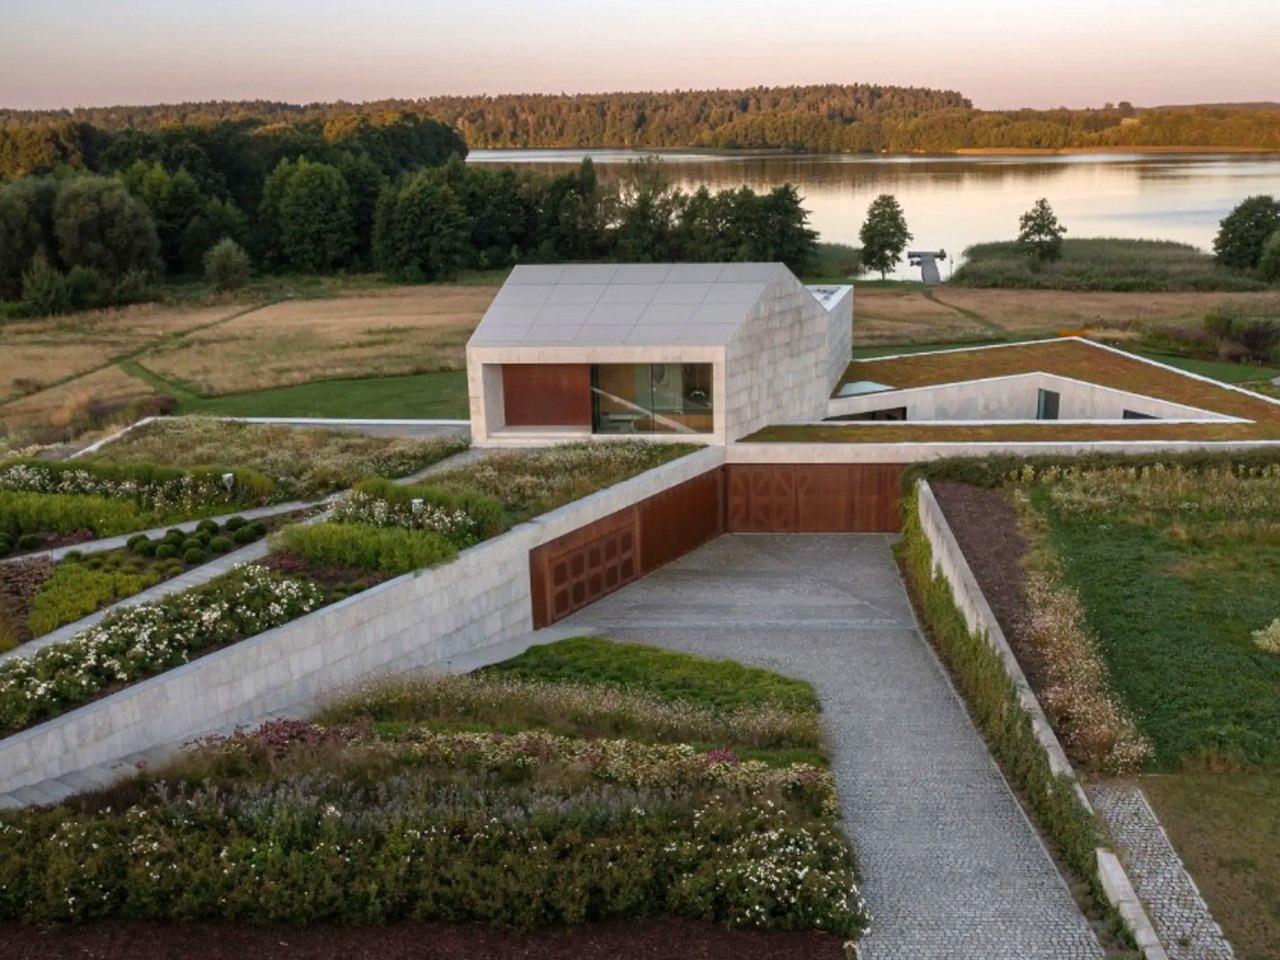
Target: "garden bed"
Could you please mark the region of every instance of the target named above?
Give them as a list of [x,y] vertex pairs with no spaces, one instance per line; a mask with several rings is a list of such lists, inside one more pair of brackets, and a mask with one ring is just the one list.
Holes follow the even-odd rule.
[[319,497],[351,486],[366,476],[400,477],[412,474],[467,448],[469,442],[457,436],[429,438],[380,438],[330,430],[230,421],[201,417],[163,418],[137,428],[82,459],[87,462],[129,464],[146,463],[188,468],[210,464],[233,463],[259,471],[276,481],[282,499]]
[[[1280,841],[1274,785],[1280,765],[1280,460],[1273,456],[1199,456],[1164,461],[1035,462],[1010,471],[1005,464],[938,464],[922,468],[930,482],[971,567],[1057,730],[1075,760],[1089,770],[1099,742],[1071,738],[1080,728],[1078,717],[1062,711],[1063,691],[1106,692],[1149,747],[1139,766],[1139,781],[1240,957],[1271,957],[1280,949],[1280,862],[1262,852]],[[1068,680],[1055,683],[1027,636],[1036,624],[1054,626],[1058,636],[1082,632],[1092,643],[1102,671],[1069,671]],[[1061,589],[1076,600],[1071,617],[1036,581],[1034,571],[1055,570]],[[984,484],[983,489],[946,482],[945,477],[963,477]]]
[[200,566],[211,559],[257,541],[286,520],[283,516],[252,522],[234,516],[222,523],[204,519],[190,533],[174,528],[153,539],[142,533],[130,538],[127,548],[84,555],[72,550],[55,563],[44,557],[9,562],[0,578],[0,652],[43,635]]
[[[853,852],[837,826],[834,780],[822,764],[794,760],[797,753],[824,755],[815,697],[808,685],[759,670],[586,637],[478,676],[434,677],[421,674],[363,684],[329,705],[314,722],[277,720],[258,729],[200,741],[166,767],[53,808],[0,813],[0,835],[12,855],[0,860],[0,918],[39,926],[119,919],[359,926],[445,921],[520,932],[576,926],[580,931],[546,933],[581,948],[594,941],[599,924],[634,919],[669,926],[672,917],[760,930],[823,931],[834,936],[804,939],[803,947],[837,957],[841,941],[859,936],[867,924]],[[705,955],[719,958],[731,941],[750,951],[751,939],[716,933]],[[684,943],[653,944],[635,956],[693,956]],[[542,943],[509,934],[482,937],[500,957],[514,944]],[[725,702],[724,679],[731,674],[742,681],[731,702]],[[613,676],[600,671],[612,652],[621,666]],[[755,942],[788,949],[789,940]]]
[[521,933],[497,931],[477,925],[408,922],[372,928],[268,926],[253,927],[224,923],[172,923],[113,921],[51,932],[13,924],[0,924],[0,937],[8,946],[10,960],[110,960],[127,955],[132,960],[166,960],[186,956],[209,960],[434,960],[578,960],[607,957],[616,960],[843,960],[842,939],[826,933],[734,930],[712,923],[669,918],[644,921],[620,921]]

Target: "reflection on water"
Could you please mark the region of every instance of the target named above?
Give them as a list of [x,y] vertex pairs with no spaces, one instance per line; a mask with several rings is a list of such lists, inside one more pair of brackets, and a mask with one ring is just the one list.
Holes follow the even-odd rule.
[[[788,156],[753,154],[707,155],[687,153],[661,153],[673,183],[685,190],[735,188],[744,184],[760,191],[790,181],[800,189],[813,224],[825,240],[855,244],[868,205],[880,193],[893,193],[902,205],[915,238],[911,246],[957,253],[973,243],[1014,237],[1020,215],[1042,196],[1047,197],[1071,237],[1103,236],[1178,240],[1209,250],[1220,219],[1244,197],[1259,193],[1280,194],[1280,154],[1205,154],[1183,155],[1093,154],[1038,157],[1016,156],[971,157]],[[592,155],[604,177],[618,173],[629,161],[653,154],[623,150],[556,150],[476,151],[471,152],[469,162],[512,163],[557,173]],[[897,276],[919,278],[905,263]]]

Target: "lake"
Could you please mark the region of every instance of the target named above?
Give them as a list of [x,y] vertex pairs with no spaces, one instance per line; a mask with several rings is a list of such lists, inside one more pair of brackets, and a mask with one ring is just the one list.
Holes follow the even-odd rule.
[[[549,172],[560,172],[591,156],[605,177],[622,172],[628,162],[648,155],[661,155],[676,186],[690,191],[704,185],[713,190],[746,186],[762,191],[789,181],[797,186],[821,239],[859,245],[858,232],[870,202],[880,193],[894,193],[904,210],[916,249],[947,249],[954,257],[970,244],[1015,237],[1019,218],[1039,197],[1046,197],[1071,237],[1151,238],[1183,241],[1209,251],[1220,220],[1241,200],[1256,193],[1280,194],[1280,154],[1082,154],[1043,156],[914,156],[714,154],[612,150],[473,150],[467,159],[474,163],[517,164]],[[918,279],[920,274],[903,263],[897,277]]]

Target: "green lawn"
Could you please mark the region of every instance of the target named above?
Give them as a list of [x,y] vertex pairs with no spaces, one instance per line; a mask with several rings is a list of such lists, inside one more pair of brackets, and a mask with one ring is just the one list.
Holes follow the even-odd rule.
[[1160,362],[1166,365],[1230,384],[1242,384],[1254,381],[1269,380],[1280,376],[1280,368],[1234,363],[1223,361],[1214,361],[1163,355],[1147,351],[1133,350],[1133,354]]
[[1272,960],[1280,954],[1280,775],[1222,773],[1165,775],[1142,777],[1142,786],[1219,923],[1234,946],[1238,960]]
[[1201,479],[1204,489],[1190,492],[1176,479],[1128,482],[1114,475],[1109,480],[1096,476],[1059,483],[1059,496],[1052,505],[1046,489],[1033,491],[1033,500],[1049,518],[1051,539],[1062,558],[1068,583],[1079,595],[1109,671],[1112,688],[1153,744],[1152,766],[1173,772],[1185,763],[1217,760],[1219,737],[1228,758],[1280,770],[1280,656],[1256,647],[1251,634],[1280,616],[1280,477],[1234,480],[1216,473]]
[[369,419],[468,419],[469,413],[465,371],[448,371],[420,375],[312,382],[306,384],[211,398],[184,399],[179,403],[178,413],[245,417],[258,416]]

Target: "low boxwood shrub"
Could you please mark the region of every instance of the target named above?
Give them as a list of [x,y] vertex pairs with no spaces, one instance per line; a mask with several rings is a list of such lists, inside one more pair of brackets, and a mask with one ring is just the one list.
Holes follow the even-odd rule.
[[234,544],[230,538],[219,535],[211,538],[207,547],[211,552],[219,554],[225,553],[231,550]]
[[178,546],[171,542],[162,542],[156,547],[154,555],[158,559],[163,560],[177,557],[179,553]]
[[231,517],[224,522],[222,529],[233,532],[246,525],[248,522],[244,517],[237,515]]
[[208,558],[206,552],[198,546],[187,548],[183,554],[183,561],[191,565],[197,565],[206,562]]
[[154,541],[145,538],[133,546],[133,552],[144,557],[151,557],[155,556],[160,541]]
[[19,549],[26,550],[32,550],[41,546],[42,540],[37,534],[24,534],[18,537],[17,545]]
[[233,539],[235,543],[243,545],[252,542],[260,537],[260,534],[256,533],[253,526],[247,525],[236,529],[233,534]]
[[141,573],[95,569],[73,562],[63,562],[55,567],[52,575],[39,589],[32,600],[28,614],[28,624],[33,635],[40,636],[66,624],[72,623],[121,598],[133,595],[159,582],[159,576],[153,573]]
[[313,562],[400,574],[435,565],[453,558],[457,552],[457,546],[442,534],[430,531],[409,530],[395,527],[387,528],[355,523],[320,523],[288,526],[272,537],[273,550],[297,554]]
[[203,519],[197,524],[196,531],[210,534],[214,534],[218,532],[219,528],[217,522],[209,519]]

